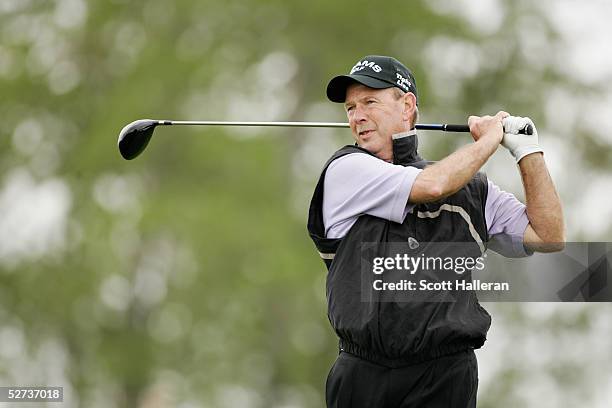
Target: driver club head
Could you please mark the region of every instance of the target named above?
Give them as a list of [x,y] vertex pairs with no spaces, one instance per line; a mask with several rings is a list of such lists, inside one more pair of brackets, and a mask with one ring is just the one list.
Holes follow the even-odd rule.
[[131,160],[138,156],[145,149],[153,134],[155,127],[160,123],[157,120],[143,119],[141,120],[137,120],[125,126],[120,132],[118,140],[118,148],[123,158],[127,160]]

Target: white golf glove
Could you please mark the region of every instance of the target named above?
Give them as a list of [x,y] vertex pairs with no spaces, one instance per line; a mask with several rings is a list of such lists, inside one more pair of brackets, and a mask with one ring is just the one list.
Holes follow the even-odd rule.
[[[510,116],[503,119],[504,135],[501,144],[515,157],[517,164],[524,156],[537,152],[543,152],[538,143],[538,133],[532,120],[528,117],[520,117]],[[533,131],[532,135],[521,134],[517,133],[522,129],[525,128],[528,124],[532,126]]]

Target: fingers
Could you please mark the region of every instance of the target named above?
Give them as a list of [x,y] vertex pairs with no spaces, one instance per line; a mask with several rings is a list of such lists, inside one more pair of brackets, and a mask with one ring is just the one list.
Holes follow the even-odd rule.
[[479,138],[480,132],[479,130],[482,118],[478,116],[469,116],[468,119],[468,127],[470,128],[470,132],[476,141]]
[[500,120],[502,120],[507,117],[512,116],[507,112],[503,111],[499,111],[495,116],[500,118]]
[[468,117],[468,125],[470,129],[484,123],[494,121],[498,121],[503,124],[505,119],[511,117],[509,113],[505,111],[500,111],[494,116],[487,115],[482,117],[476,116],[472,116],[474,115]]
[[504,129],[504,133],[517,134],[531,121],[528,118],[512,116],[505,117],[502,122]]
[[[488,115],[480,117],[481,116],[469,116],[468,119],[468,126],[471,128],[476,127],[483,126],[488,123],[497,118],[497,116],[493,117]],[[501,117],[500,116],[499,121],[501,121]]]
[[488,130],[501,124],[503,133],[517,134],[528,125],[534,126],[533,121],[528,117],[511,116],[507,111],[499,111],[493,116],[468,116],[468,125],[473,136],[477,139]]
[[473,138],[477,141],[484,137],[497,140],[499,144],[503,136],[503,127],[502,122],[503,118],[509,116],[508,112],[500,111],[494,116],[487,115],[482,117],[476,116],[468,116],[468,125]]

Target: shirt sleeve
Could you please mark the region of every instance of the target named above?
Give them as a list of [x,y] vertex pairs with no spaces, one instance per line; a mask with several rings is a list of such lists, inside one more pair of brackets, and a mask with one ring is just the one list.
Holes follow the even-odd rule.
[[421,170],[414,167],[406,167],[389,163],[366,154],[358,153],[352,153],[335,160],[328,167],[324,182],[323,215],[327,238],[339,238],[345,235],[360,215],[367,214],[399,223],[403,222],[408,212],[412,209],[413,205],[407,203],[414,181]]
[[528,252],[523,244],[523,236],[529,221],[526,214],[526,206],[521,202],[512,194],[502,190],[488,179],[488,190],[485,208],[485,214],[487,229],[489,236],[489,248],[498,253],[504,256],[514,258],[524,257],[532,255],[532,252]]

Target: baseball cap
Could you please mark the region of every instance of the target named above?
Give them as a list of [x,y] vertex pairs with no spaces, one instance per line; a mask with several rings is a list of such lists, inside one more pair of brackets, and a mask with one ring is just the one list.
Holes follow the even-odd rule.
[[418,98],[416,84],[414,77],[410,70],[395,58],[386,56],[373,55],[369,55],[364,57],[355,64],[348,75],[340,75],[331,79],[327,86],[327,98],[333,102],[344,103],[346,96],[346,91],[349,85],[356,82],[360,83],[371,88],[381,89],[393,87],[397,87],[403,91],[413,93],[417,99],[418,105]]

